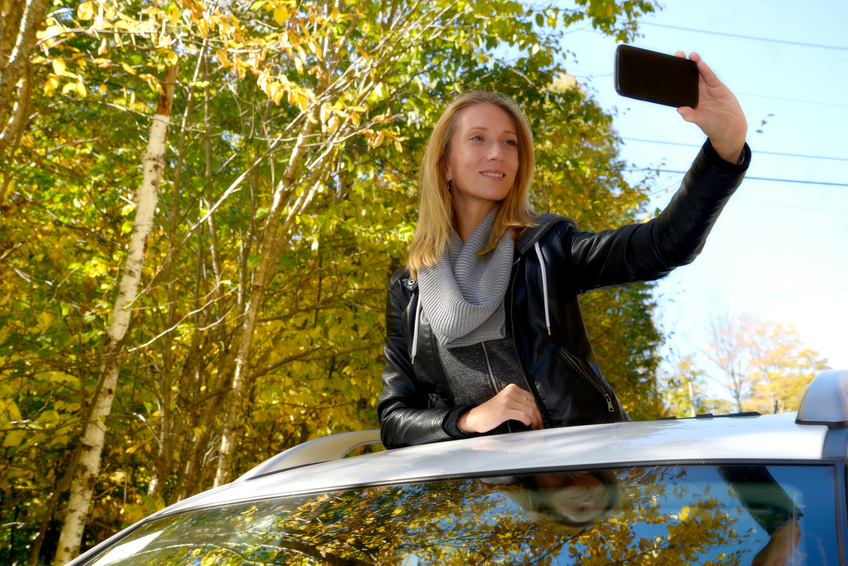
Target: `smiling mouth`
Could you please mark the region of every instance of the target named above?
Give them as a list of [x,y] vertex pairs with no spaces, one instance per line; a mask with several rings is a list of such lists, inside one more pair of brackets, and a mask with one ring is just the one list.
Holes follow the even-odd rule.
[[483,172],[480,173],[484,176],[496,178],[504,178],[505,174],[501,173]]

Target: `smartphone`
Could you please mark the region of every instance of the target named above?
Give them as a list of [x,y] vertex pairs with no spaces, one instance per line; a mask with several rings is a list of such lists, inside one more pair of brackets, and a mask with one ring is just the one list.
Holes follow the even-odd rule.
[[699,74],[696,63],[684,58],[625,45],[619,45],[616,50],[615,65],[615,87],[618,94],[626,97],[674,107],[688,106],[693,108],[697,106],[699,98]]

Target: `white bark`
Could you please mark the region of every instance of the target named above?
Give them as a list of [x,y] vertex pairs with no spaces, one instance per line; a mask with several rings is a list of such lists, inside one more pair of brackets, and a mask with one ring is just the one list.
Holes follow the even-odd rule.
[[91,408],[91,412],[81,440],[81,453],[72,485],[70,499],[54,562],[54,566],[62,566],[78,554],[94,488],[97,480],[106,430],[105,419],[110,414],[118,378],[123,341],[131,318],[131,305],[136,298],[147,248],[146,243],[153,227],[154,214],[158,199],[158,191],[164,168],[166,143],[169,115],[155,114],[153,119],[148,147],[143,159],[144,172],[142,184],[135,197],[136,213],[126,264],[121,280],[119,292],[113,310],[112,320],[107,332],[106,353],[100,381]]

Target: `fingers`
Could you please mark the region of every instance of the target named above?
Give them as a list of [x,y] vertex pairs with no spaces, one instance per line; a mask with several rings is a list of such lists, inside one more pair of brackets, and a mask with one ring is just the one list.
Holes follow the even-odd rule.
[[512,420],[518,420],[527,426],[534,430],[544,428],[541,414],[536,404],[532,394],[516,385],[510,384],[501,393],[509,397],[519,412],[519,417]]
[[483,433],[489,431],[509,420],[515,420],[519,421],[535,430],[544,428],[542,417],[533,397],[530,393],[515,385],[511,384],[498,393],[495,397],[460,416],[458,425],[462,431]]

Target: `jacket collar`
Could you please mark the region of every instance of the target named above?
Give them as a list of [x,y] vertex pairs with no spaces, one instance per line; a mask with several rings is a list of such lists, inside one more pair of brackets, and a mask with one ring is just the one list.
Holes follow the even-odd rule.
[[577,226],[576,221],[568,217],[562,216],[552,213],[545,213],[537,217],[534,224],[522,231],[515,243],[516,250],[518,254],[522,255],[529,251],[555,224],[562,222],[566,222],[572,225],[576,230]]

